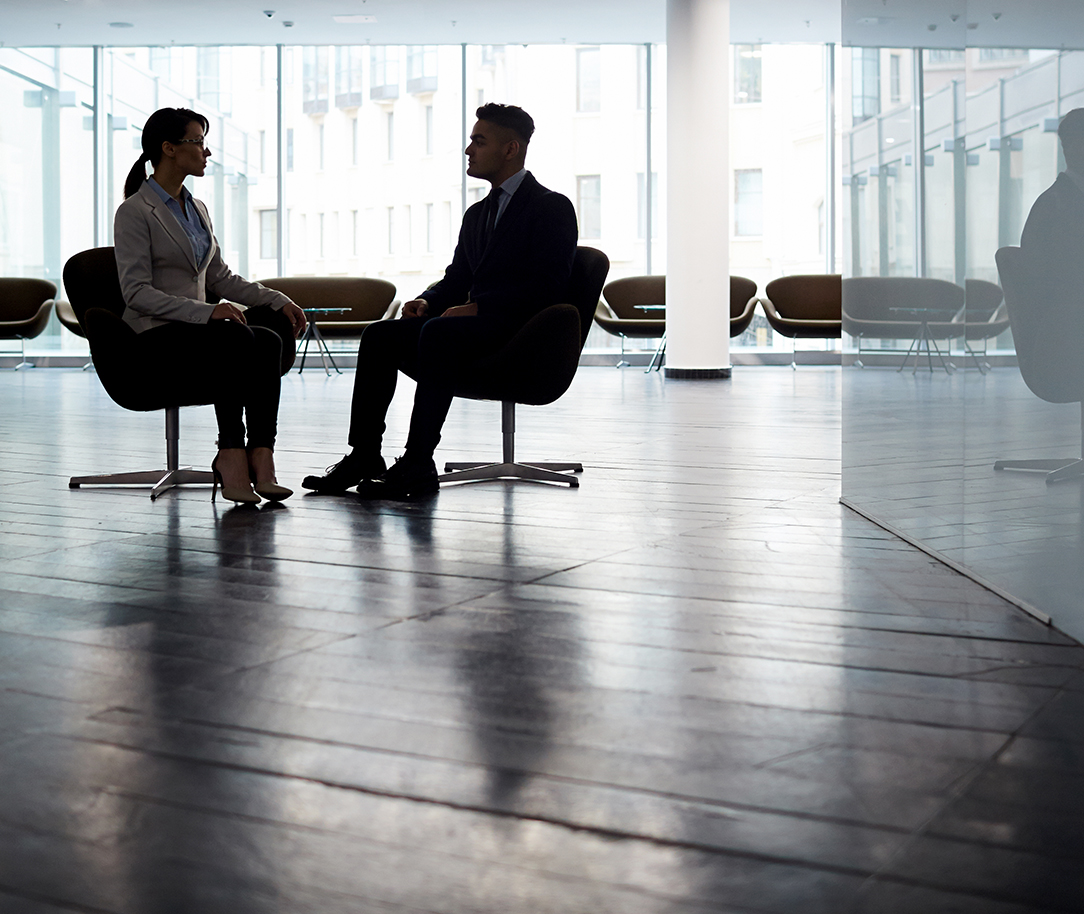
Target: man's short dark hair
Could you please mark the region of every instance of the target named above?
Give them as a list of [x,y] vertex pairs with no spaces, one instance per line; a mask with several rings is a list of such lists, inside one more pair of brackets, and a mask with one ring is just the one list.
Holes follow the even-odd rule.
[[1061,120],[1058,129],[1059,138],[1064,142],[1079,143],[1084,139],[1084,108],[1076,108],[1067,113]]
[[514,132],[523,144],[528,144],[533,134],[535,128],[533,120],[529,114],[518,106],[493,103],[487,103],[476,110],[477,119],[486,121]]

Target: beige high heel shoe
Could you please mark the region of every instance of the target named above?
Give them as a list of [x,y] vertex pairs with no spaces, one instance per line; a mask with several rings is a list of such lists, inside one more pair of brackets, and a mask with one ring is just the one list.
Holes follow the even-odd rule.
[[270,501],[281,501],[289,497],[294,493],[292,489],[280,485],[275,482],[258,482],[255,469],[251,464],[251,459],[252,449],[248,449],[248,453],[250,470],[250,479],[253,485],[253,489],[257,494]]
[[224,482],[218,466],[218,462],[221,455],[221,450],[212,461],[211,468],[213,479],[211,498],[212,503],[215,503],[217,490],[221,486],[224,498],[239,504],[256,504],[261,500],[260,496],[250,489],[243,489],[239,487],[227,486]]

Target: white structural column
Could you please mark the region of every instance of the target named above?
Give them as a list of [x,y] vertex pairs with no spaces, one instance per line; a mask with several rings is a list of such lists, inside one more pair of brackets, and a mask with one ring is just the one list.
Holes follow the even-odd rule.
[[730,107],[729,0],[667,0],[667,346],[665,375],[669,378],[729,378],[729,113]]

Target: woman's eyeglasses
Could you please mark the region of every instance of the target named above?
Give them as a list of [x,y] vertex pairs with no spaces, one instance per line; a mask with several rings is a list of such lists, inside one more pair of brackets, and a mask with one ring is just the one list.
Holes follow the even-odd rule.
[[176,141],[176,144],[196,144],[201,150],[205,148],[205,138],[198,138],[194,139],[183,139]]

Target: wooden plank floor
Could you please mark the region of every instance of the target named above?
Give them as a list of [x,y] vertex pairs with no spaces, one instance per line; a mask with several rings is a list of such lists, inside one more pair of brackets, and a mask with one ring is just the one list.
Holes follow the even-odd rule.
[[[744,368],[729,382],[666,382],[656,374],[589,367],[557,405],[519,411],[519,456],[584,460],[581,489],[495,483],[447,488],[434,498],[405,506],[308,495],[262,511],[211,506],[206,489],[173,493],[152,504],[143,492],[66,488],[69,474],[148,468],[161,463],[162,418],[113,406],[92,373],[56,369],[0,373],[0,911],[216,914],[439,912],[443,914],[942,912],[1079,911],[1084,905],[1084,649],[839,505],[840,369]],[[311,374],[285,382],[279,478],[291,484],[341,456],[352,377]],[[500,412],[493,403],[455,403],[439,458],[497,456]],[[182,460],[205,463],[213,451],[213,414],[205,408],[182,411]],[[408,408],[405,385],[390,421],[390,441],[403,440]]]

